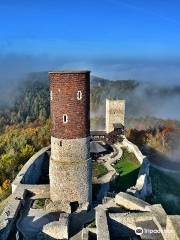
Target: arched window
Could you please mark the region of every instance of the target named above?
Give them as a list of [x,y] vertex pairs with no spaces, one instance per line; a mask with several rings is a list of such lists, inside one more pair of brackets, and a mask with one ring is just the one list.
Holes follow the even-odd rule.
[[77,99],[80,100],[82,99],[82,93],[83,92],[79,91],[77,93]]
[[68,122],[68,118],[67,114],[64,114],[63,117],[63,123],[67,123]]

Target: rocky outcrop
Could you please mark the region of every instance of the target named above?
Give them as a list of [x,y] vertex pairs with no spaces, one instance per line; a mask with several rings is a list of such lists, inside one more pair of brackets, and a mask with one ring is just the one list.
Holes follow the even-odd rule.
[[133,211],[151,211],[147,209],[148,208],[146,207],[150,205],[148,203],[129,194],[122,192],[118,193],[115,197],[115,203],[120,206],[125,208],[126,209]]
[[180,238],[180,216],[178,215],[174,215],[172,216],[168,216],[167,219],[166,234],[166,240],[172,239],[175,240],[179,240]]

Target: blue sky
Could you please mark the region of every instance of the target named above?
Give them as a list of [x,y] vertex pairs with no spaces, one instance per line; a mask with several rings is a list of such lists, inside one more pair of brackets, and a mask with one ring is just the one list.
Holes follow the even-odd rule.
[[[172,1],[168,0],[153,0],[149,1],[145,0],[77,0],[76,1],[70,0],[33,0],[29,1],[21,0],[0,0],[0,71],[2,64],[4,69],[13,67],[13,59],[17,59],[14,63],[15,70],[18,62],[22,71],[43,70],[50,68],[91,68],[95,73],[112,78],[139,78],[145,81],[151,75],[153,79],[160,79],[167,78],[167,71],[170,70],[168,79],[173,78],[176,83],[179,78],[180,70],[180,16],[179,12],[180,6],[180,1],[176,0]],[[165,72],[163,76],[163,68]]]

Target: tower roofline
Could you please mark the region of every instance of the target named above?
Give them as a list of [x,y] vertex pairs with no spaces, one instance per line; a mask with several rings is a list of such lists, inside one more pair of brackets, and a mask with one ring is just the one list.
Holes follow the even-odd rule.
[[89,73],[92,71],[86,70],[59,70],[61,71],[56,70],[54,71],[49,71],[49,74],[54,73],[56,74],[57,72],[57,74],[60,73],[75,74],[78,73],[76,74],[81,73]]

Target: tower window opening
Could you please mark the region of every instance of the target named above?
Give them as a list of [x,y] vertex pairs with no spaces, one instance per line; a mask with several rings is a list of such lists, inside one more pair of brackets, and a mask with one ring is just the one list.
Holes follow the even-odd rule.
[[64,114],[63,117],[63,123],[67,123],[68,122],[68,118],[67,114]]
[[79,91],[77,93],[77,99],[80,100],[82,99],[82,93],[83,92]]

